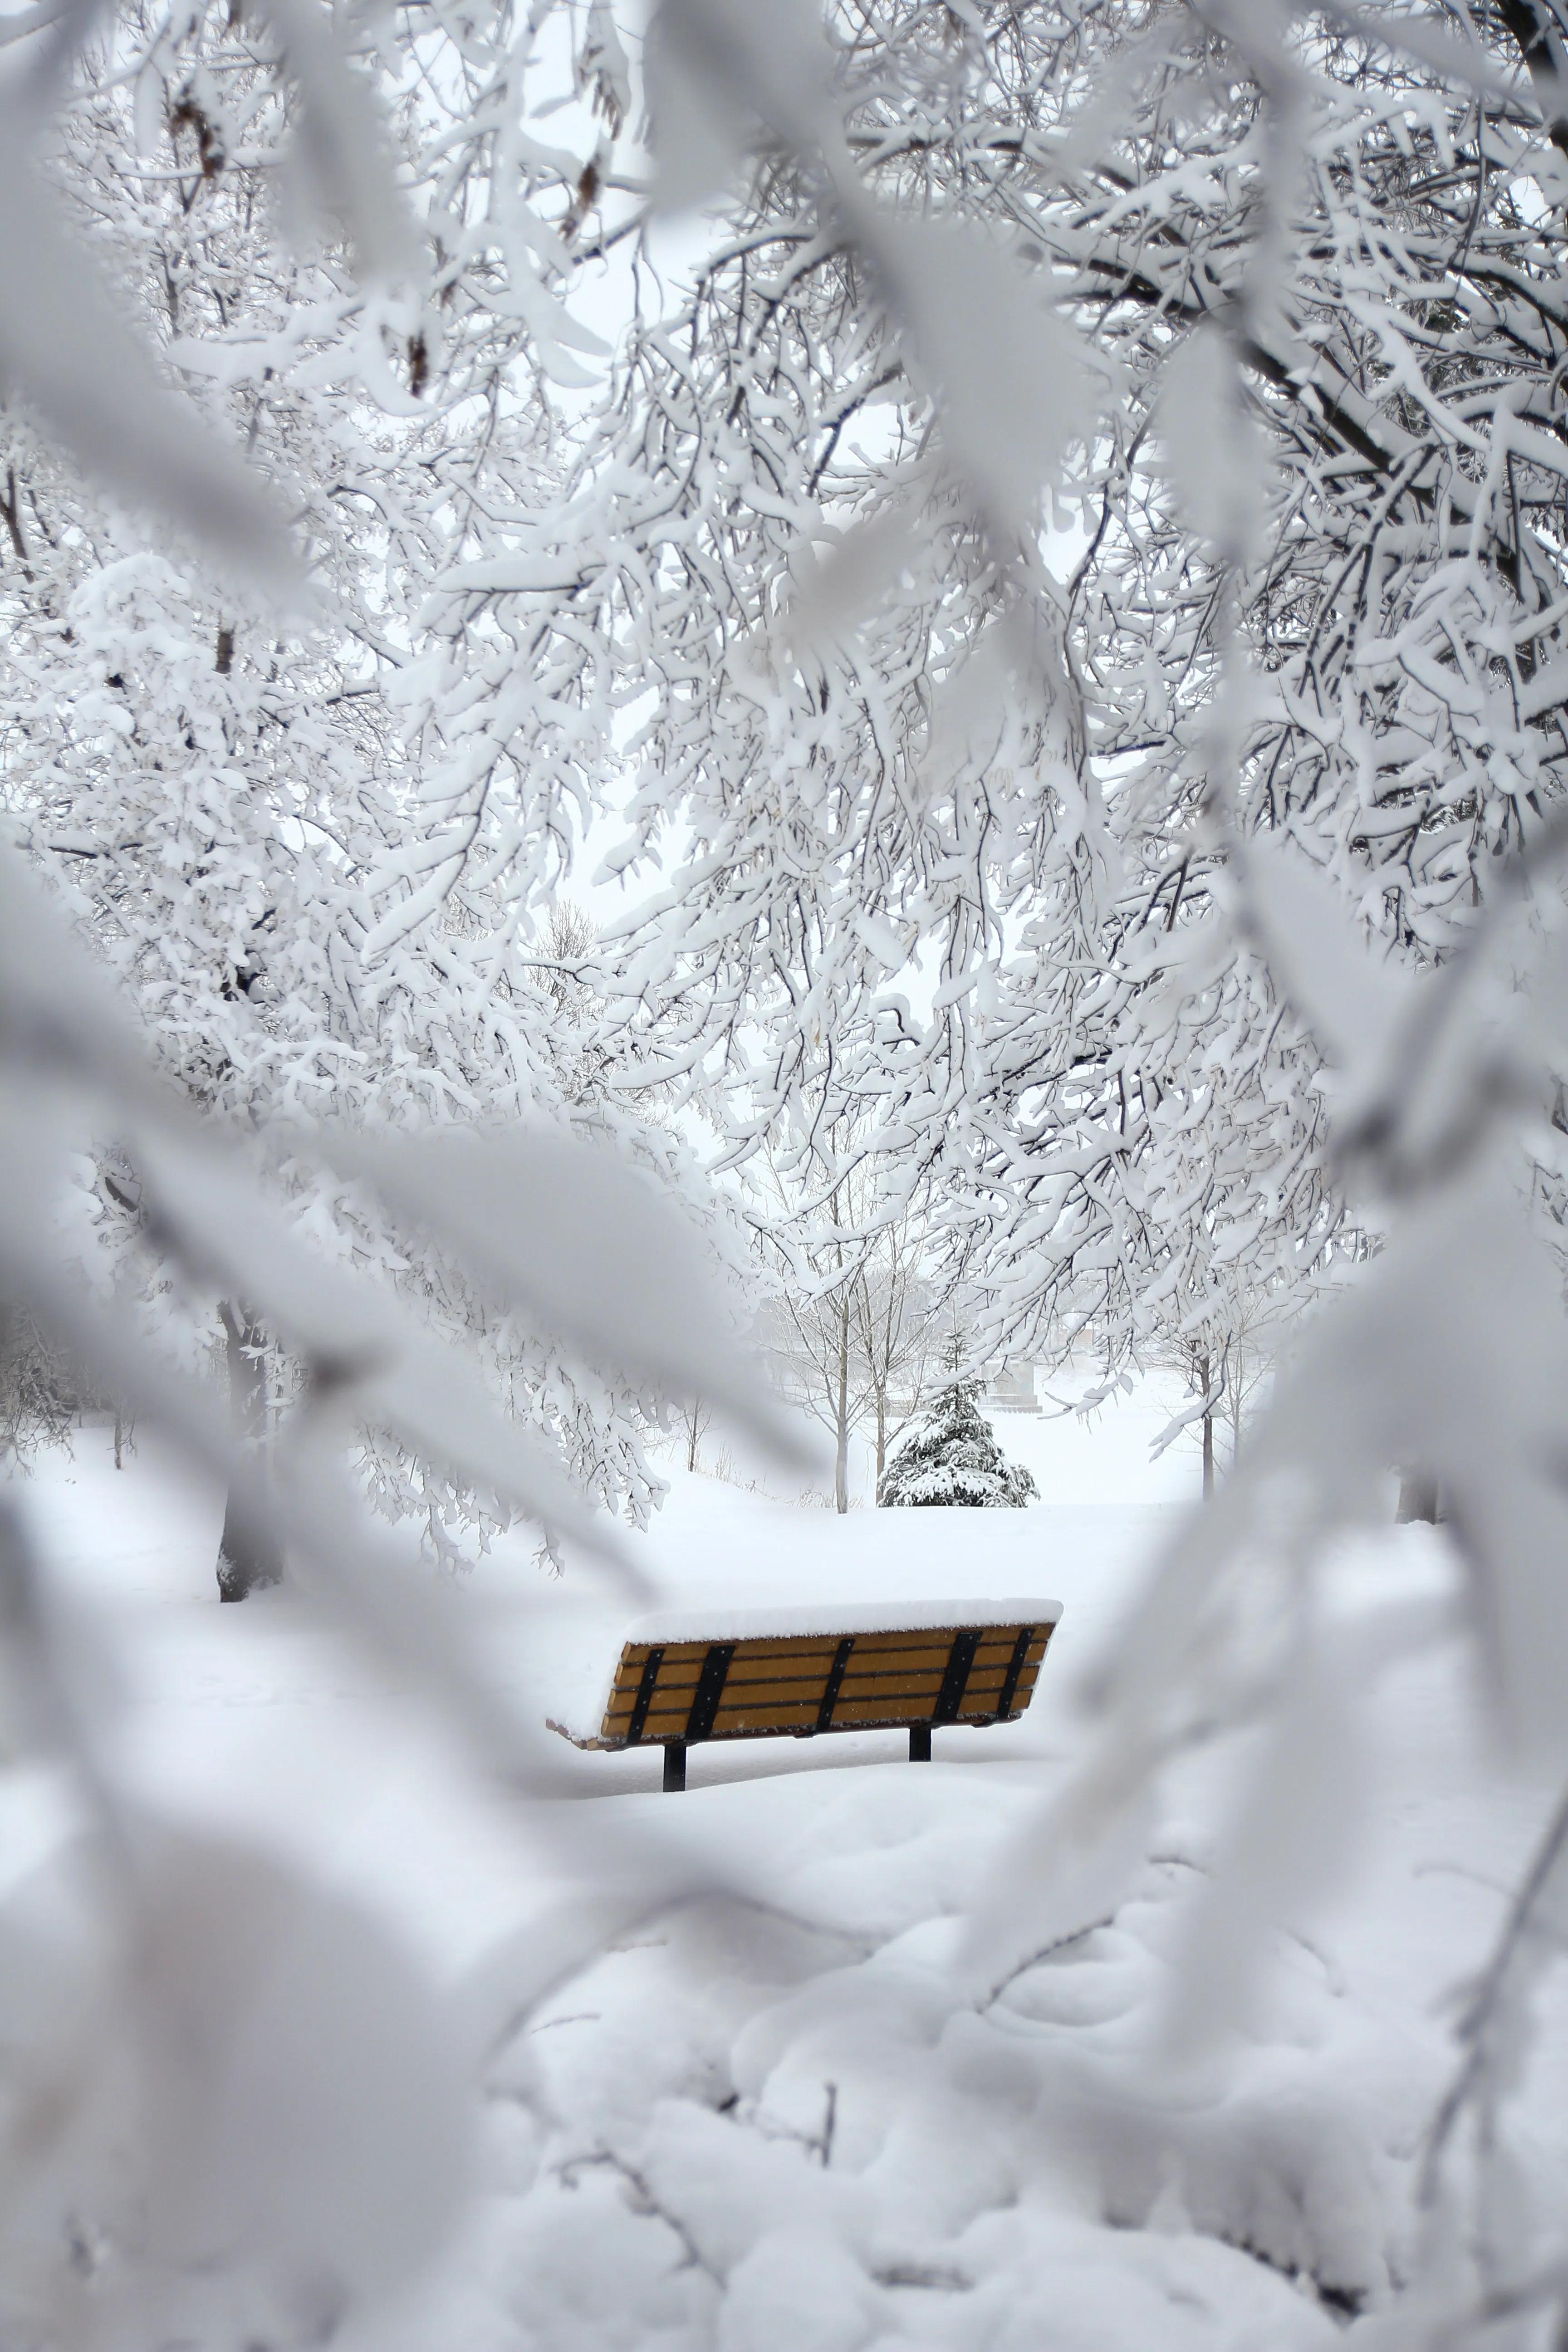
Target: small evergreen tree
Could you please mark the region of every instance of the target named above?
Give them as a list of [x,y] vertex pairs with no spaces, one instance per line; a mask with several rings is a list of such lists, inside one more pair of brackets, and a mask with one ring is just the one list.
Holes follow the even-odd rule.
[[1020,1507],[1038,1493],[1031,1475],[1024,1466],[1008,1465],[991,1427],[977,1408],[980,1381],[954,1380],[941,1389],[895,1454],[877,1493],[880,1507]]

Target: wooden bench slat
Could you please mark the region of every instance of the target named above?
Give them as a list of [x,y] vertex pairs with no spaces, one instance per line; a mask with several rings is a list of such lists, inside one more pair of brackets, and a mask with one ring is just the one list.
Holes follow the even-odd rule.
[[[918,1691],[896,1690],[877,1695],[837,1699],[830,1727],[837,1728],[847,1723],[933,1721],[941,1687],[929,1685]],[[814,1695],[764,1705],[745,1701],[720,1702],[706,1738],[721,1738],[732,1725],[778,1722],[784,1731],[816,1723],[820,1708],[819,1696]],[[691,1712],[689,1702],[683,1700],[666,1706],[652,1704],[643,1719],[641,1744],[686,1735]],[[991,1719],[999,1715],[999,1691],[966,1693],[952,1720]],[[621,1726],[611,1726],[604,1737],[626,1736]],[[1021,1694],[1015,1694],[1014,1711],[1022,1713]]]
[[[760,1695],[774,1692],[820,1692],[831,1669],[830,1665],[821,1669],[765,1677],[748,1677],[731,1668],[725,1684],[726,1693],[741,1691]],[[696,1687],[695,1678],[679,1679],[660,1675],[658,1683],[659,1691],[672,1696],[680,1691],[693,1692]]]
[[[888,1689],[940,1689],[951,1651],[933,1651],[897,1665],[864,1665],[852,1653],[841,1681],[845,1695],[870,1696]],[[822,1689],[833,1663],[819,1673],[742,1673],[732,1664],[724,1683],[725,1696],[782,1694],[798,1698]],[[999,1690],[1010,1666],[1014,1644],[1004,1644],[989,1654],[979,1654],[968,1673],[970,1685]],[[660,1667],[654,1688],[659,1700],[693,1699],[701,1675],[685,1667]],[[637,1701],[642,1676],[634,1684],[625,1684],[611,1694],[610,1717],[628,1716]],[[1026,1675],[1037,1675],[1047,1643],[1032,1641],[1018,1675],[1018,1690]]]
[[641,1745],[675,1738],[685,1738],[690,1714],[690,1703],[685,1701],[668,1707],[652,1706],[647,1713],[641,1734]]
[[[947,1665],[946,1657],[937,1657],[928,1666],[857,1674],[851,1665],[839,1685],[839,1702],[908,1697],[912,1701],[934,1703],[942,1690]],[[731,1671],[725,1683],[724,1705],[745,1704],[754,1708],[823,1697],[826,1675],[748,1683]],[[698,1686],[695,1678],[673,1681],[661,1675],[655,1686],[650,1709],[664,1712],[693,1703]],[[619,1725],[629,1721],[637,1703],[635,1693],[614,1699],[605,1717],[606,1724]],[[999,1666],[984,1675],[971,1674],[969,1685],[999,1693],[1005,1670]]]
[[[846,1685],[836,1694],[834,1720],[847,1705],[871,1705],[906,1708],[915,1713],[929,1712],[935,1704],[941,1686],[937,1679],[929,1677],[917,1684],[899,1684],[851,1692]],[[776,1711],[781,1706],[816,1706],[826,1694],[818,1688],[781,1701],[755,1694],[727,1696],[724,1704],[757,1715]]]
[[[873,1716],[889,1719],[935,1719],[943,1685],[933,1675],[915,1685],[899,1685],[879,1688],[839,1691],[835,1699],[830,1724]],[[715,1712],[713,1736],[719,1736],[728,1721],[744,1717],[749,1720],[778,1719],[793,1726],[795,1719],[817,1717],[826,1694],[816,1686],[797,1686],[774,1694],[738,1694],[722,1698]],[[1011,1706],[1003,1710],[1001,1679],[995,1677],[965,1686],[952,1719],[1023,1713],[1033,1695],[1034,1682],[1020,1680],[1011,1696]],[[672,1737],[672,1727],[688,1723],[694,1700],[691,1694],[656,1695],[643,1716],[641,1738]],[[605,1717],[602,1737],[626,1738],[631,1735],[632,1709]]]
[[[835,1637],[829,1634],[773,1637],[739,1641],[733,1645],[736,1658],[820,1653],[825,1659],[831,1659],[837,1643]],[[671,1661],[693,1661],[700,1666],[711,1644],[702,1641],[660,1643],[665,1657]],[[647,1655],[650,1643],[628,1643],[623,1654],[625,1662],[639,1662]]]
[[[926,1627],[854,1635],[857,1655],[950,1643],[957,1630],[976,1632],[984,1642],[998,1643],[1013,1638],[1020,1628],[1016,1625],[991,1627]],[[826,1634],[756,1637],[734,1642],[734,1662],[768,1657],[817,1655],[831,1659],[840,1637]],[[712,1644],[705,1642],[672,1642],[660,1644],[627,1643],[623,1651],[623,1665],[640,1664],[652,1646],[658,1646],[667,1661],[701,1663]]]
[[[828,1671],[837,1653],[837,1643],[814,1641],[734,1645],[731,1674],[775,1667],[787,1671]],[[948,1657],[957,1629],[950,1628],[896,1639],[879,1636],[856,1636],[852,1657],[853,1670],[861,1671],[868,1664],[895,1664],[914,1656]],[[664,1649],[660,1678],[684,1678],[694,1686],[710,1645],[683,1644]],[[984,1633],[976,1649],[976,1662],[1008,1658],[1020,1628],[1004,1628]],[[628,1646],[617,1673],[617,1688],[635,1688],[648,1654],[647,1645]]]

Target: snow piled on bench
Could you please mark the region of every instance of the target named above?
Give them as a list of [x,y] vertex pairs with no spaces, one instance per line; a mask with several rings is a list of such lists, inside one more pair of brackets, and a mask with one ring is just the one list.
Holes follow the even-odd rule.
[[837,1638],[869,1633],[1057,1623],[1064,1607],[1058,1600],[1008,1598],[1000,1600],[949,1599],[891,1601],[840,1607],[826,1600],[790,1608],[778,1607],[662,1611],[643,1616],[628,1626],[624,1639],[631,1643],[670,1644],[697,1641],[717,1643],[814,1635]]

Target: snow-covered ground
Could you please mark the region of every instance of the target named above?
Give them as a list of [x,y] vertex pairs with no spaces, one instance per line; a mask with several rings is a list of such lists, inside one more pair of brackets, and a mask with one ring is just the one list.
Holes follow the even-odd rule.
[[[658,1793],[658,1756],[552,1750],[561,1797],[534,1806],[482,1783],[457,1737],[307,1625],[284,1594],[220,1610],[212,1580],[219,1499],[185,1487],[146,1441],[116,1475],[104,1433],[88,1430],[20,1488],[53,1573],[102,1630],[120,1686],[104,1696],[104,1738],[146,1801],[192,1821],[247,1828],[383,1908],[451,1993],[477,2042],[493,2034],[478,2194],[459,2238],[417,2292],[352,2340],[408,2352],[885,2352],[923,2345],[1005,2352],[1178,2352],[1368,2342],[1415,2250],[1413,2183],[1425,2128],[1452,2068],[1451,1995],[1481,1958],[1542,1817],[1547,1792],[1489,1769],[1458,1654],[1431,1648],[1384,1675],[1372,1813],[1331,1826],[1343,1872],[1274,1937],[1269,1979],[1224,2051],[1195,2073],[1155,2066],[1161,2006],[1192,1893],[1212,1872],[1249,1755],[1227,1742],[1176,1775],[1130,1898],[1005,1976],[953,1969],[962,1921],[1079,1750],[1074,1685],[1136,1599],[1141,1574],[1196,1481],[1190,1453],[1151,1477],[1142,1457],[1157,1401],[1089,1436],[1045,1421],[1000,1420],[1003,1443],[1034,1469],[1045,1499],[1024,1512],[826,1513],[682,1472],[639,1557],[647,1590],[636,1602],[577,1563],[552,1583],[517,1545],[498,1548],[449,1598],[517,1706],[533,1723],[605,1658],[638,1608],[1049,1593],[1066,1605],[1029,1716],[1016,1727],[938,1732],[933,1763],[910,1767],[901,1734],[700,1748],[684,1797]],[[1334,1610],[1347,1625],[1377,1597],[1443,1588],[1452,1563],[1429,1530],[1393,1530],[1340,1563]],[[1551,2004],[1524,2116],[1541,2198],[1568,2192],[1568,2018]],[[0,1895],[57,1832],[25,1781],[0,1800]],[[546,1988],[519,2016],[517,1989]]]

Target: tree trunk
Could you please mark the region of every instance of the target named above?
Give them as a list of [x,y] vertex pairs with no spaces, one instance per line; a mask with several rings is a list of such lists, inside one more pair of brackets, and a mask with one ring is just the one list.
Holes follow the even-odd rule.
[[839,1515],[847,1514],[847,1505],[849,1311],[847,1301],[841,1307],[838,1340],[837,1391],[836,1407],[835,1508]]
[[881,1486],[885,1468],[887,1394],[885,1386],[879,1384],[876,1392],[876,1445],[875,1497],[879,1505]]
[[[258,1472],[264,1470],[268,1412],[263,1330],[241,1309],[237,1313],[224,1301],[218,1310],[225,1331],[232,1426],[237,1444],[256,1456]],[[241,1601],[252,1591],[280,1581],[281,1559],[270,1531],[258,1527],[243,1494],[231,1487],[227,1500],[217,1563],[217,1580],[221,1601]]]
[[1405,1471],[1401,1475],[1397,1520],[1401,1524],[1416,1522],[1438,1524],[1441,1515],[1438,1480],[1427,1471]]
[[[1215,1485],[1214,1424],[1212,1404],[1203,1413],[1202,1427],[1203,1496],[1206,1498],[1213,1496]],[[1210,1358],[1205,1351],[1197,1358],[1197,1367],[1201,1392],[1206,1399],[1210,1387]]]

